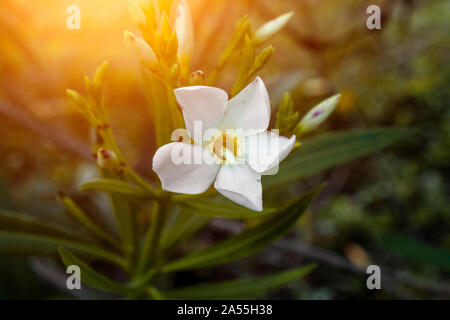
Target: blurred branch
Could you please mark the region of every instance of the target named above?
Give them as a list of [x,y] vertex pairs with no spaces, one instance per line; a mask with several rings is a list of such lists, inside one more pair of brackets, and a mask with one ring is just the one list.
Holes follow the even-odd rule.
[[[293,241],[285,239],[281,239],[273,244],[273,248],[280,250],[292,255],[293,254],[301,256],[305,258],[327,264],[331,266],[355,273],[367,275],[366,270],[353,264],[348,260],[335,252],[313,246],[306,242],[297,239]],[[428,291],[434,294],[442,294],[450,298],[450,286],[433,281],[417,277],[407,272],[401,271],[394,271],[378,264],[382,272],[382,286],[389,290],[391,289],[395,290],[392,285],[393,283]],[[223,232],[235,234],[243,227],[236,221],[226,220],[216,220],[211,223],[212,227]]]
[[42,123],[36,119],[31,115],[20,108],[3,99],[0,98],[0,114],[1,114],[37,134],[53,142],[61,148],[66,151],[87,160],[91,160],[91,155],[87,146],[80,140],[76,137],[62,130],[57,130],[48,125]]

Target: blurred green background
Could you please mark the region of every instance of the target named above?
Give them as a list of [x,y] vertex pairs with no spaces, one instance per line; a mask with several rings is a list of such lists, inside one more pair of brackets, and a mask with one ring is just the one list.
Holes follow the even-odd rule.
[[[206,70],[214,65],[238,18],[247,13],[255,27],[280,14],[291,10],[296,13],[287,27],[271,41],[277,51],[261,76],[267,82],[273,105],[277,105],[284,91],[292,91],[296,107],[302,114],[319,101],[337,92],[342,92],[342,99],[335,113],[315,136],[327,131],[376,126],[406,126],[414,129],[414,134],[408,139],[369,157],[340,166],[297,184],[293,188],[300,189],[325,181],[329,182],[319,200],[300,222],[294,233],[256,256],[219,268],[181,274],[177,277],[179,284],[189,284],[204,279],[227,279],[316,261],[320,266],[306,278],[270,295],[273,299],[399,299],[450,298],[450,197],[449,188],[450,138],[450,2],[445,0],[393,0],[379,1],[241,0],[189,1],[194,18],[196,38],[194,67]],[[104,202],[77,191],[77,186],[95,173],[96,169],[89,152],[89,126],[65,97],[65,88],[81,89],[83,73],[92,74],[99,63],[106,59],[111,62],[109,100],[113,128],[129,163],[152,180],[151,161],[154,150],[151,119],[147,115],[144,89],[138,65],[130,56],[122,41],[123,29],[133,29],[127,14],[126,1],[38,1],[4,0],[0,6],[0,208],[18,210],[52,221],[72,225],[55,198],[58,190],[69,192],[93,217],[104,209]],[[65,291],[58,265],[45,259],[21,257],[11,254],[0,254],[0,299],[38,299],[73,298],[72,293]],[[190,246],[205,245],[225,236],[236,226],[219,220],[201,232]],[[70,31],[65,28],[66,7],[73,2],[78,2],[82,10],[82,30]],[[380,265],[382,273],[382,290],[367,290],[365,267],[370,264]],[[378,3],[382,14],[382,30],[366,29],[366,7]],[[230,66],[220,81],[228,90],[236,75],[236,67]],[[83,298],[86,293],[82,290],[76,297]]]

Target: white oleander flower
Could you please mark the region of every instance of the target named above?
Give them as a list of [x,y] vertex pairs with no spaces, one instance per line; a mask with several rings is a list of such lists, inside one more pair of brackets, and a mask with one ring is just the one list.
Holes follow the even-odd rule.
[[159,148],[153,157],[153,169],[159,177],[164,190],[178,193],[197,194],[204,192],[214,183],[214,188],[225,197],[243,206],[256,211],[262,211],[262,196],[261,175],[273,171],[284,158],[288,155],[295,143],[295,134],[289,139],[267,131],[270,119],[270,105],[268,93],[262,80],[258,76],[255,80],[229,101],[227,93],[219,88],[203,86],[194,86],[179,88],[174,91],[183,112],[186,127],[194,143],[176,142],[167,144]]

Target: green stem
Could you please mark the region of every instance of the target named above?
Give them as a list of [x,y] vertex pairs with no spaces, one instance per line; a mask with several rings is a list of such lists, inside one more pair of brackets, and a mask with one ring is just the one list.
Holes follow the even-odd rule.
[[146,289],[146,290],[149,296],[154,300],[162,300],[163,298],[163,297],[157,288],[153,287],[150,287]]
[[158,204],[158,210],[154,212],[152,217],[151,236],[149,252],[150,253],[149,260],[153,266],[159,264],[161,258],[159,254],[159,243],[164,225],[165,221],[166,207],[164,200]]
[[128,266],[128,270],[131,275],[134,271],[135,253],[135,242],[134,217],[132,213],[129,201],[121,195],[111,194],[110,196],[114,214],[117,226],[121,236],[122,243],[124,254],[126,258]]
[[160,209],[161,207],[158,201],[154,201],[153,204],[153,211],[151,217],[151,225],[148,229],[145,238],[144,245],[143,245],[139,259],[136,273],[141,274],[148,264],[150,254],[154,240],[154,224],[155,220],[154,220],[159,214]]

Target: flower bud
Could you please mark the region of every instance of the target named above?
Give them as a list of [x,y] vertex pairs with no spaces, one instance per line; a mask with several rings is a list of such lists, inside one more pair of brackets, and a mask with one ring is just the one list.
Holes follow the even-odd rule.
[[168,17],[166,12],[164,11],[161,16],[159,28],[159,31],[161,35],[162,39],[166,40],[170,39],[170,38],[172,34],[172,28],[171,26],[169,17]]
[[270,45],[262,50],[255,59],[254,67],[258,69],[258,70],[264,67],[268,61],[272,56],[275,50],[273,46]]
[[177,55],[178,59],[182,66],[188,65],[192,57],[194,48],[194,35],[192,19],[190,11],[188,6],[185,0],[179,0],[173,2],[171,13],[171,18],[172,24],[177,36],[178,42],[178,46]]
[[67,89],[66,92],[67,96],[71,98],[77,105],[83,108],[85,108],[87,104],[84,98],[77,92],[73,90],[69,89]]
[[337,105],[339,101],[341,94],[337,94],[323,101],[310,110],[302,119],[298,125],[296,129],[298,135],[302,134],[307,133],[317,128],[321,123],[325,121],[332,112]]
[[178,80],[180,73],[180,66],[176,63],[172,65],[170,69],[170,73],[169,75],[171,80],[175,82]]
[[128,0],[128,8],[130,16],[134,24],[140,28],[142,28],[146,26],[146,16],[142,8],[141,1],[139,0]]
[[126,44],[134,54],[139,61],[147,68],[151,70],[155,70],[158,65],[158,61],[156,56],[152,49],[146,42],[129,31],[125,31],[124,36]]
[[201,85],[204,83],[204,79],[205,77],[203,71],[199,70],[192,72],[189,77],[189,84],[192,85]]
[[105,169],[112,170],[116,169],[120,167],[119,161],[115,152],[114,151],[103,148],[99,148],[97,151],[96,157],[97,165],[101,168]]
[[167,42],[167,54],[169,57],[173,57],[175,60],[177,56],[178,42],[177,36],[174,30],[172,33],[168,41]]
[[271,38],[283,28],[289,21],[293,15],[293,11],[286,13],[272,20],[271,20],[259,28],[255,33],[255,37],[257,45],[259,45],[263,43]]
[[104,83],[105,75],[108,68],[108,62],[106,61],[104,61],[98,68],[96,71],[93,81],[93,84],[97,87],[102,87],[102,86]]

